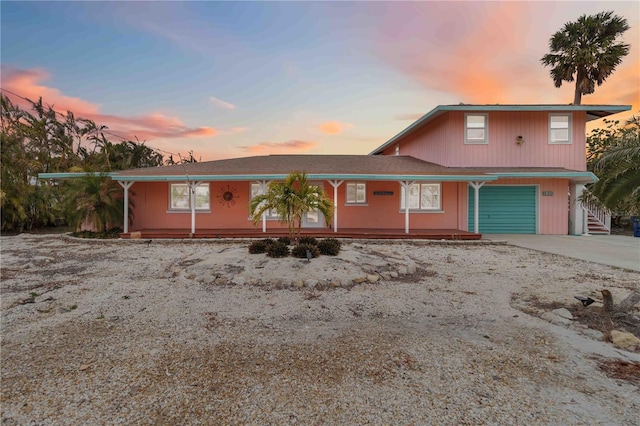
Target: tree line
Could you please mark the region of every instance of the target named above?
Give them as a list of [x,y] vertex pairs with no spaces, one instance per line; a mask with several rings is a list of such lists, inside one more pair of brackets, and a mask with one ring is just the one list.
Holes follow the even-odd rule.
[[[106,137],[112,135],[106,126],[97,125],[93,120],[76,117],[71,111],[62,114],[45,104],[41,98],[36,101],[25,99],[31,110],[20,107],[4,95],[0,95],[0,143],[1,157],[0,194],[1,232],[19,232],[54,225],[70,225],[76,227],[82,223],[90,222],[95,229],[106,229],[107,225],[116,226],[122,221],[122,213],[118,217],[117,204],[121,208],[122,188],[104,175],[109,172],[142,167],[152,167],[176,163],[171,155],[165,162],[163,154],[139,141],[125,140],[115,143]],[[60,182],[38,180],[38,173],[92,172],[93,176]],[[191,152],[189,158],[180,161],[195,161]]]

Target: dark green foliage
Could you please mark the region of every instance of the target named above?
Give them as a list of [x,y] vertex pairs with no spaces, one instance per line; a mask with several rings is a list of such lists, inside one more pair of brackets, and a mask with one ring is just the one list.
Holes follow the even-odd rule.
[[566,23],[563,28],[552,36],[549,42],[550,53],[543,56],[541,60],[543,65],[552,67],[550,74],[556,87],[561,87],[563,82],[576,82],[573,104],[580,105],[582,94],[590,94],[594,92],[596,84],[600,86],[611,74],[629,52],[630,45],[617,40],[629,29],[627,20],[608,11],[589,16],[585,14],[579,17],[577,21]]
[[279,242],[281,242],[287,245],[289,245],[291,244],[291,240],[290,237],[286,236],[288,237],[280,237],[276,240]]
[[266,249],[267,256],[275,258],[281,258],[289,256],[290,251],[288,245],[281,242],[275,242],[268,245]]
[[304,236],[300,238],[299,237],[298,244],[310,245],[317,246],[318,243],[316,238],[311,236]]
[[341,242],[334,238],[327,238],[322,240],[318,243],[318,247],[319,251],[322,255],[326,255],[335,256],[339,254],[341,247]]
[[298,258],[307,258],[307,249],[311,252],[312,257],[315,258],[319,257],[320,253],[319,249],[316,245],[306,244],[301,243],[293,247],[291,251],[292,256]]
[[266,238],[262,240],[266,246],[268,246],[275,243],[277,241],[271,238]]
[[[40,99],[35,102],[25,99],[31,110],[23,109],[3,94],[0,98],[1,127],[0,138],[1,157],[0,206],[2,213],[1,231],[21,231],[53,225],[61,225],[66,220],[72,222],[76,214],[74,205],[69,211],[61,205],[65,187],[57,181],[38,180],[38,173],[63,172],[80,172],[89,171],[98,173],[140,167],[151,167],[163,164],[163,157],[161,153],[138,142],[126,141],[115,143],[109,141],[105,135],[107,127],[97,125],[90,120],[75,117],[71,111],[61,115]],[[103,186],[103,197],[118,193]]]
[[249,246],[249,253],[252,254],[258,254],[265,253],[267,248],[267,244],[264,240],[261,240],[257,241],[253,241]]

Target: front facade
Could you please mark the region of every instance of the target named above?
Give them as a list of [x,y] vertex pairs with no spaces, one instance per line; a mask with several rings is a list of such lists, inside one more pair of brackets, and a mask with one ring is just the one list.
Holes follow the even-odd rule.
[[[116,172],[110,175],[125,188],[125,199],[133,201],[133,223],[125,223],[125,233],[132,231],[188,229],[193,236],[202,230],[255,229],[249,213],[249,203],[252,197],[263,192],[270,181],[280,180],[293,171],[305,172],[313,183],[322,189],[335,206],[334,218],[328,225],[318,212],[309,212],[302,227],[337,232],[344,229],[396,230],[409,233],[413,230],[455,230],[479,233],[578,234],[583,233],[585,214],[575,200],[585,184],[595,180],[595,176],[586,171],[585,126],[587,121],[631,109],[627,106],[519,105],[454,105],[437,107],[368,155],[284,155],[252,157]],[[263,231],[287,228],[276,217],[266,214],[257,228]],[[70,177],[58,174],[41,177]]]

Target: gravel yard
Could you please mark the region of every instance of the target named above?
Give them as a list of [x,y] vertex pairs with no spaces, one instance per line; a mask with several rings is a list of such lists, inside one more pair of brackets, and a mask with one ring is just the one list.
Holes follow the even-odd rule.
[[21,235],[1,238],[1,299],[2,424],[438,424],[637,424],[640,411],[640,387],[632,382],[611,378],[598,368],[599,360],[611,358],[640,362],[640,354],[624,351],[589,336],[579,324],[555,325],[527,313],[526,300],[575,304],[574,295],[596,296],[605,285],[620,301],[640,279],[640,274],[507,245],[427,242],[344,242],[340,256],[305,260],[248,255],[246,243],[218,241],[81,241],[58,235]]

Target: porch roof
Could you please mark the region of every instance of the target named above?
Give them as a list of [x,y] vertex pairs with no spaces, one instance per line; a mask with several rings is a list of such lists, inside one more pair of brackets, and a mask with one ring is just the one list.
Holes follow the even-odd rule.
[[[142,168],[105,173],[113,179],[120,181],[231,181],[281,180],[293,171],[304,171],[310,179],[327,180],[381,180],[442,181],[492,181],[506,177],[519,177],[568,178],[573,181],[588,182],[598,180],[592,173],[558,168],[487,168],[447,167],[408,156],[333,155],[271,155],[239,158],[147,168]],[[53,179],[78,177],[86,173],[42,173],[38,177]]]

